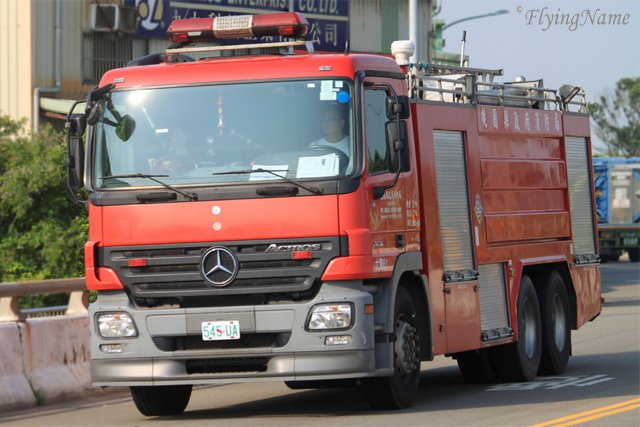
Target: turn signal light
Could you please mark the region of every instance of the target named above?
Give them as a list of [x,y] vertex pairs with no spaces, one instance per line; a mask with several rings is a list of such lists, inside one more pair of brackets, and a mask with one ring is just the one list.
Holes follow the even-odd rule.
[[147,259],[143,259],[132,259],[128,260],[128,267],[142,267],[147,266]]
[[293,260],[310,259],[312,258],[312,252],[310,251],[295,251],[297,252],[292,252],[292,258]]

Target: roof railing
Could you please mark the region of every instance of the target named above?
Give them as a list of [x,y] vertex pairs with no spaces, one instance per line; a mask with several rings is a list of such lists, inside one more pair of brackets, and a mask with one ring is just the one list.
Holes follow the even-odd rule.
[[463,104],[479,104],[537,109],[571,111],[587,113],[586,101],[583,88],[579,86],[572,87],[570,98],[566,99],[555,89],[545,88],[542,80],[507,82],[496,82],[496,77],[504,75],[502,69],[497,70],[430,64],[417,64],[409,69],[408,81],[409,85],[409,96],[416,99],[439,102]]

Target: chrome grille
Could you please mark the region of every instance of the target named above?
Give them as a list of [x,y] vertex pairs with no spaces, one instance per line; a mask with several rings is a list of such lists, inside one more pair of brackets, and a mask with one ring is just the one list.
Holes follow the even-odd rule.
[[[220,295],[301,292],[309,290],[320,278],[329,261],[346,250],[346,241],[341,243],[340,238],[321,238],[261,241],[255,242],[216,242],[197,244],[171,245],[136,247],[115,247],[99,248],[98,255],[99,264],[114,269],[128,292],[135,298],[176,298]],[[213,246],[223,246],[231,250],[238,258],[239,266],[237,278],[227,286],[218,288],[208,285],[201,276],[200,265],[203,254]],[[303,259],[293,259],[291,252],[266,252],[267,248],[272,244],[281,245],[320,244],[321,250],[311,251],[311,258]],[[134,266],[143,260],[146,265]],[[134,260],[134,265],[129,267],[129,262]]]

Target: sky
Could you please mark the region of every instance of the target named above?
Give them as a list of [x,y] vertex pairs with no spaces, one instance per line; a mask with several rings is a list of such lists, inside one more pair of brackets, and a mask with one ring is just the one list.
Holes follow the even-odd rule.
[[[450,23],[467,17],[485,14],[503,9],[508,10],[508,14],[471,20],[452,26],[444,31],[446,46],[444,50],[459,53],[463,29],[467,31],[467,41],[465,51],[470,57],[469,66],[494,69],[503,68],[505,81],[510,81],[517,75],[522,75],[531,80],[543,78],[545,87],[558,89],[564,83],[583,85],[588,101],[594,101],[608,90],[612,91],[620,78],[640,76],[640,0],[611,0],[607,1],[579,0],[438,0],[442,10],[435,18]],[[611,14],[619,14],[623,19],[613,24],[598,24],[604,14],[606,19]],[[571,26],[572,19],[561,23],[558,14],[579,15]],[[623,17],[628,14],[626,24]]]

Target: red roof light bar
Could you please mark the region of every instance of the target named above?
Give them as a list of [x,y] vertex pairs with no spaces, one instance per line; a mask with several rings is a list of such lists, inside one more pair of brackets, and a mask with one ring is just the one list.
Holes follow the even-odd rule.
[[302,14],[294,12],[280,13],[257,15],[241,15],[207,18],[195,18],[174,20],[170,25],[168,31],[169,39],[173,42],[194,42],[204,40],[211,40],[250,37],[272,36],[301,37],[307,34],[308,26],[308,21]]

